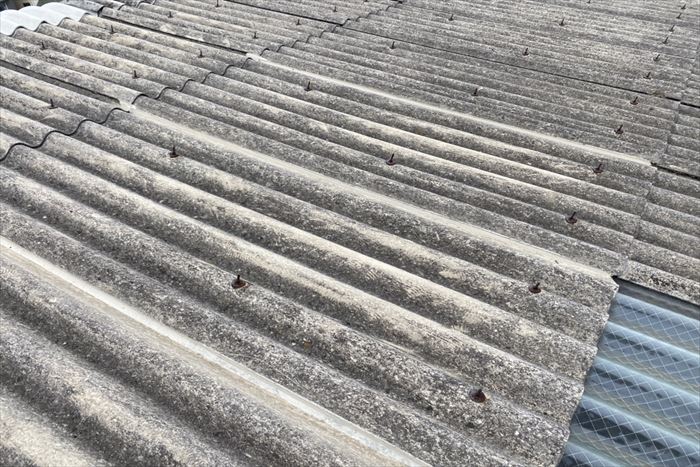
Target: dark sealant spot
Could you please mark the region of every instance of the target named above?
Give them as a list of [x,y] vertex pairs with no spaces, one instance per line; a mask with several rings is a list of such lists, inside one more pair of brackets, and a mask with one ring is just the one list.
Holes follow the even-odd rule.
[[485,402],[487,398],[485,394],[481,388],[477,388],[470,391],[469,395],[472,401],[479,403],[481,403]]
[[231,284],[234,289],[240,289],[245,288],[249,286],[249,283],[241,279],[240,275],[237,275],[236,279]]

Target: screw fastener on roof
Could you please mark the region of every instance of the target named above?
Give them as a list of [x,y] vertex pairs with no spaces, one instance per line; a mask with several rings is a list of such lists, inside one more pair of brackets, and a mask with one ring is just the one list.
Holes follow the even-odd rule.
[[487,399],[486,395],[481,388],[477,388],[470,391],[469,395],[472,401],[479,403],[484,403]]
[[231,284],[232,288],[236,289],[240,289],[245,288],[249,286],[249,283],[242,279],[240,275],[237,275],[236,279]]

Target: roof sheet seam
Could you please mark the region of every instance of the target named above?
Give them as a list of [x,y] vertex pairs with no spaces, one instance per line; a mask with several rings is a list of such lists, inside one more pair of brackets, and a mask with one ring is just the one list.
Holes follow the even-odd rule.
[[12,144],[4,155],[0,156],[0,163],[7,159],[14,148],[22,146],[32,149],[38,149],[42,147],[50,136],[55,133],[70,137],[78,132],[84,123],[94,123],[102,125],[109,120],[113,112],[118,111],[129,112],[122,107],[114,107],[108,111],[105,117],[102,120],[85,118],[79,122],[73,130],[68,132],[55,129],[51,130],[46,133],[38,144],[34,145],[24,142],[19,142]]

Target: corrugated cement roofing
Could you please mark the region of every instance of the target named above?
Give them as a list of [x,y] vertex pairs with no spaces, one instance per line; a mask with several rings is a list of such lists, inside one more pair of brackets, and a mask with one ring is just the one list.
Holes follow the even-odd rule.
[[49,465],[553,465],[558,462],[616,287],[613,275],[700,304],[700,183],[698,179],[698,2],[482,2],[372,1],[194,0],[139,2],[70,0],[43,18],[44,8],[15,12],[11,35],[0,35],[1,150],[0,463]]

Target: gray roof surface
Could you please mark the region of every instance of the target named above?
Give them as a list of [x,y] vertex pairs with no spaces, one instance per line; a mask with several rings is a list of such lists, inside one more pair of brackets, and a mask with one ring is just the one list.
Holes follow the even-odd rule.
[[475,465],[555,465],[559,459],[616,289],[615,275],[700,305],[700,195],[698,2],[516,2],[340,1],[206,0],[131,2],[67,0],[90,15],[19,28],[0,38],[0,224],[0,408],[0,463],[51,465]]

